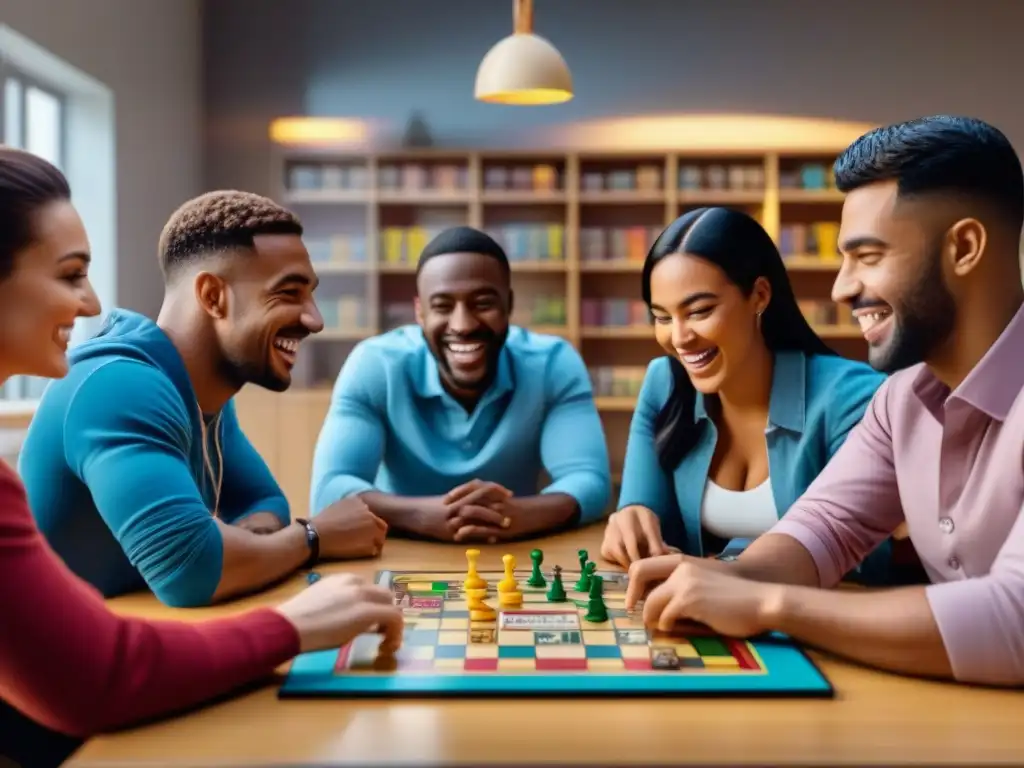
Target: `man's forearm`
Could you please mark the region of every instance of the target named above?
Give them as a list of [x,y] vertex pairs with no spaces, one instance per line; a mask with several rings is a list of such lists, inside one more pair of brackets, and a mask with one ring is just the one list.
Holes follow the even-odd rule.
[[768,533],[756,539],[735,561],[727,562],[723,561],[719,564],[730,573],[750,580],[810,587],[818,587],[820,583],[818,571],[813,559],[807,549],[795,539],[787,535]]
[[571,527],[579,518],[580,510],[577,500],[572,496],[560,492],[515,498],[514,503],[522,516],[516,525],[516,532],[526,534],[534,534],[553,531],[554,529]]
[[765,600],[765,626],[808,644],[862,663],[891,671],[929,677],[952,678],[949,659],[923,587],[918,586],[881,591],[827,590],[786,585],[771,587]]
[[262,588],[289,575],[301,567],[309,559],[309,550],[306,540],[305,529],[299,525],[291,525],[270,534],[258,534],[235,526],[218,523],[223,545],[223,555],[221,579],[212,599],[219,601]]
[[285,525],[279,517],[273,512],[259,511],[254,511],[231,523],[240,528],[259,534],[268,534],[276,532],[282,529]]
[[408,497],[389,494],[373,491],[368,491],[359,495],[372,513],[386,522],[390,528],[407,532],[415,532],[418,512],[433,499],[426,497]]

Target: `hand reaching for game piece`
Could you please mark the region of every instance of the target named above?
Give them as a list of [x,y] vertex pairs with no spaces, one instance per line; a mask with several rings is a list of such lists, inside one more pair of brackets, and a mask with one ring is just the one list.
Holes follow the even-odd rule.
[[660,522],[656,514],[648,508],[640,505],[630,505],[610,515],[605,531],[600,551],[603,558],[626,568],[635,562],[648,557],[656,557],[667,554],[671,551],[662,538]]
[[625,600],[625,609],[631,610],[657,585],[665,581],[684,560],[685,556],[678,554],[669,554],[635,561],[628,567],[628,582]]
[[645,601],[643,619],[645,625],[668,633],[678,621],[693,621],[706,625],[716,632],[731,637],[746,638],[772,629],[770,616],[777,612],[783,586],[744,579],[709,565],[698,559],[688,559],[676,566],[666,580],[650,592]]
[[349,574],[342,574],[324,577],[275,609],[295,627],[300,639],[300,652],[304,652],[336,648],[346,644],[362,633],[376,631],[383,635],[381,650],[387,652],[397,651],[402,641],[404,621],[401,609],[394,605],[392,592],[386,588],[367,584],[359,577]]
[[388,528],[385,522],[372,513],[364,501],[358,497],[348,497],[331,505],[316,515],[313,521],[320,538],[320,555],[326,559],[346,559],[378,556],[383,548]]

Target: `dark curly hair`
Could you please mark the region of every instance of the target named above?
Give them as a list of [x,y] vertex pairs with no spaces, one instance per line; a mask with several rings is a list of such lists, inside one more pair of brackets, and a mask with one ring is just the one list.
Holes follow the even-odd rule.
[[49,162],[31,153],[10,147],[0,146],[0,280],[6,280],[14,271],[17,254],[34,242],[35,212],[51,203],[70,200],[70,188],[65,176]]
[[254,238],[259,235],[276,234],[303,235],[303,226],[296,215],[268,198],[251,193],[233,190],[221,190],[207,193],[186,202],[174,212],[163,229],[159,241],[159,257],[161,270],[166,280],[171,280],[185,267],[206,258],[236,250],[251,250],[254,246]]

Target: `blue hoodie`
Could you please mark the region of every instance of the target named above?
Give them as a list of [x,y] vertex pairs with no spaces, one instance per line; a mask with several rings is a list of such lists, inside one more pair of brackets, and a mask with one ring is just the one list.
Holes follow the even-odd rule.
[[[218,517],[225,523],[235,523],[255,512],[273,512],[286,526],[290,519],[288,504],[268,468],[241,430],[232,401],[218,414],[206,414],[208,456],[213,473],[205,465],[200,410],[181,356],[168,337],[152,320],[130,311],[114,310],[98,335],[71,350],[69,375],[50,384],[33,419],[20,456],[19,467],[37,523],[52,547],[74,572],[109,597],[149,587],[164,604],[179,607],[210,604],[222,573],[222,536],[213,517],[217,483],[210,481],[223,471]],[[213,433],[219,432],[221,464]]]

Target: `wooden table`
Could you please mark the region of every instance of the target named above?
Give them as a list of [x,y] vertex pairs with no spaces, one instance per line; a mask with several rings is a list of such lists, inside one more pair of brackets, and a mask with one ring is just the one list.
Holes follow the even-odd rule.
[[[838,691],[835,700],[738,699],[688,700],[657,699],[511,700],[277,700],[277,680],[254,691],[176,719],[91,740],[69,764],[80,767],[151,764],[164,766],[355,765],[408,764],[453,765],[549,763],[624,764],[893,764],[904,763],[949,764],[1024,763],[1024,697],[1020,693],[927,682],[869,670],[815,653],[814,657]],[[370,576],[379,569],[463,568],[465,547],[389,540],[381,560],[341,566]],[[136,596],[110,601],[118,612],[145,616],[198,618],[223,615],[257,604],[274,604],[305,585],[298,577],[278,589],[228,606],[185,612],[162,607],[150,596]],[[597,556],[602,528],[598,527],[511,547],[483,547],[482,564],[510,550],[523,563],[534,545],[544,549],[546,564],[564,563],[571,568],[580,547]]]

